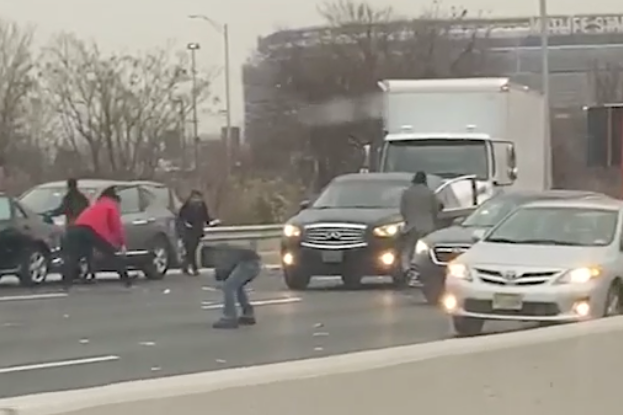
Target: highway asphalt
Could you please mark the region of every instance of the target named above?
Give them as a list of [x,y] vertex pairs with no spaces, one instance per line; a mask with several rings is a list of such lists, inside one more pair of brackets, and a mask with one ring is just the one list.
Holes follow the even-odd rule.
[[[327,278],[316,280],[310,290],[300,293],[289,292],[284,286],[278,270],[266,270],[253,284],[252,298],[257,304],[258,325],[229,331],[211,329],[211,323],[219,317],[221,297],[217,284],[208,270],[197,278],[174,274],[159,282],[141,280],[131,289],[124,288],[115,280],[104,280],[93,285],[77,286],[67,295],[54,283],[30,291],[3,283],[0,287],[0,398],[27,394],[105,385],[110,383],[316,357],[444,339],[450,336],[448,321],[438,310],[426,305],[417,293],[394,292],[384,280],[372,278],[364,288],[356,291],[345,291],[337,279]],[[501,326],[491,325],[490,330],[499,331]]]

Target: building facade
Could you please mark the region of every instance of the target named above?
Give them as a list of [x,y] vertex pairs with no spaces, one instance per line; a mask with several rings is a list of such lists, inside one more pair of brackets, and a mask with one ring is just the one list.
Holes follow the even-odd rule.
[[[591,75],[599,63],[610,62],[614,63],[623,62],[623,15],[610,15],[550,16],[549,21],[549,56],[551,97],[553,106],[559,108],[579,108],[595,101]],[[470,37],[475,34],[479,37],[495,67],[495,73],[500,76],[507,76],[518,82],[537,89],[541,89],[541,54],[540,23],[539,18],[477,19],[447,22],[449,35],[458,39]],[[280,50],[285,51],[294,46],[302,47],[311,54],[318,53],[320,45],[326,40],[352,42],[353,36],[341,37],[334,30],[325,26],[305,29],[280,31],[259,39],[256,56],[243,68],[243,82],[245,106],[245,135],[250,141],[261,130],[266,118],[273,112],[288,109],[275,107],[278,101],[283,106],[284,98],[276,75],[276,64],[265,56],[278,56]],[[411,22],[394,22],[391,29],[392,41],[399,42],[404,40],[404,34]]]

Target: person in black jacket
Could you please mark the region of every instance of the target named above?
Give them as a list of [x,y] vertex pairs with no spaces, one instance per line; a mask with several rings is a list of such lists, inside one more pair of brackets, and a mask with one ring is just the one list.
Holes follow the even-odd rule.
[[204,234],[204,227],[210,223],[211,219],[208,209],[201,192],[197,190],[193,190],[188,198],[181,207],[178,216],[178,229],[184,245],[185,254],[183,271],[187,274],[199,275],[198,266],[196,260],[196,254],[199,243]]
[[[215,276],[218,281],[222,281],[223,301],[223,315],[212,327],[219,329],[234,329],[242,325],[256,325],[256,320],[253,307],[250,302],[246,290],[246,285],[257,277],[261,270],[261,259],[255,250],[223,244],[217,246],[218,252],[215,265]],[[236,305],[236,299],[241,308],[242,314],[238,316]]]
[[66,217],[66,224],[68,225],[72,224],[75,220],[89,205],[89,199],[78,189],[78,181],[74,178],[67,179],[67,192],[63,197],[60,205],[48,213],[49,217],[64,216]]

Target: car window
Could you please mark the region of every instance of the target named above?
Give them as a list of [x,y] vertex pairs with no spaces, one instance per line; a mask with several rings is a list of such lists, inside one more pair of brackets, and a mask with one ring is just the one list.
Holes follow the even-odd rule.
[[171,208],[171,197],[170,192],[168,187],[162,186],[148,186],[147,189],[154,197],[150,201],[149,203],[157,203],[160,207]]
[[126,188],[120,188],[117,192],[121,199],[120,206],[121,214],[137,213],[141,212],[141,206],[138,187],[128,187]]
[[[62,199],[66,192],[66,187],[62,186],[56,187],[37,187],[28,191],[18,199],[21,203],[35,213],[44,213],[50,211],[59,207],[61,203]],[[101,189],[80,187],[80,189],[90,200],[94,199]]]
[[0,197],[0,220],[10,220],[12,216],[10,199],[7,197]]

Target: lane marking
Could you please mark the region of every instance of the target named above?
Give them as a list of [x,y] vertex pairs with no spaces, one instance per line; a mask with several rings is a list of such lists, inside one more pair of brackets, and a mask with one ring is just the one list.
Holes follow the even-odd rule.
[[33,300],[42,299],[63,298],[69,295],[66,293],[49,293],[45,294],[22,295],[12,296],[6,296],[0,297],[0,302],[16,301]]
[[[302,298],[296,297],[290,297],[286,298],[276,299],[263,300],[251,301],[251,305],[255,306],[278,305],[283,304],[297,303],[302,301]],[[223,306],[222,302],[221,304],[217,304],[203,305],[202,309],[206,310],[217,309],[221,309]]]
[[101,356],[88,358],[69,360],[50,362],[41,363],[17,366],[13,366],[2,368],[0,368],[0,374],[4,374],[37,370],[63,367],[98,363],[116,361],[120,360],[120,356],[111,355],[106,356]]

